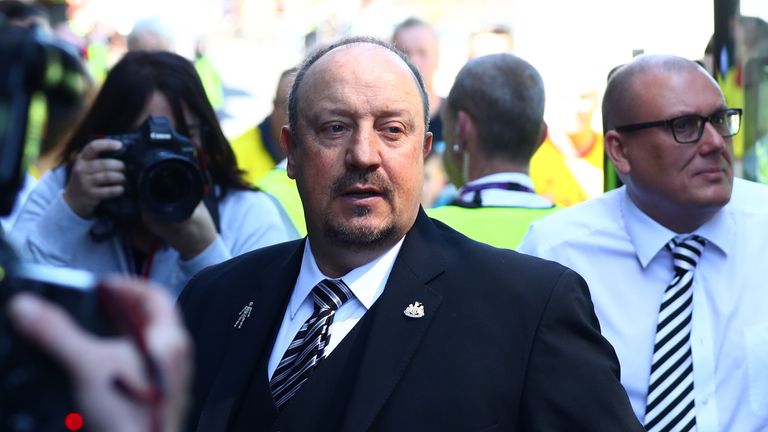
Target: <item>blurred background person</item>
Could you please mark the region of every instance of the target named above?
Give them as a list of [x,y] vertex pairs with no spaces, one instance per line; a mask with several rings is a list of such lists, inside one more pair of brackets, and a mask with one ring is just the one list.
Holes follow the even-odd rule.
[[136,21],[126,39],[128,51],[163,51],[176,52],[176,45],[173,29],[164,21],[158,17],[145,17]]
[[232,147],[237,158],[237,163],[241,170],[245,171],[245,177],[248,182],[254,184],[262,191],[273,197],[287,214],[298,235],[303,237],[307,233],[303,208],[295,181],[287,175],[287,162],[284,151],[279,141],[282,128],[288,124],[288,100],[291,87],[294,81],[297,69],[293,67],[283,71],[280,76],[273,101],[271,113],[258,125],[251,128],[232,141]]
[[[99,275],[110,273],[138,274],[160,282],[176,295],[191,276],[205,267],[257,248],[291,239],[297,236],[283,211],[265,194],[253,190],[242,178],[231,149],[223,134],[197,74],[189,61],[176,54],[160,51],[130,52],[112,69],[88,113],[67,143],[59,166],[42,179],[30,196],[13,228],[13,236],[38,262],[87,270]],[[104,137],[136,131],[148,116],[166,117],[174,128],[194,144],[196,160],[206,180],[204,199],[197,204],[188,218],[180,222],[164,223],[146,211],[147,202],[139,202],[141,214],[133,215],[120,200],[118,218],[113,212],[105,213],[105,201],[113,203],[135,185],[126,185],[127,171],[140,169],[102,153],[119,151],[126,143]],[[137,151],[147,152],[151,148],[145,143]],[[169,186],[168,194],[179,193]]]
[[[442,120],[440,114],[445,99],[436,93],[434,82],[435,73],[438,67],[439,59],[439,48],[437,34],[431,25],[421,19],[410,17],[396,26],[391,39],[392,43],[400,50],[415,64],[422,76],[429,99],[430,111],[430,119],[429,130],[433,135],[433,149],[425,162],[425,179],[422,198],[422,205],[426,208],[445,202],[437,202],[440,198],[441,194],[446,193],[445,188],[448,184],[448,179],[442,161],[442,154],[444,147]],[[453,191],[451,187],[448,195]]]
[[546,136],[547,126],[544,120],[545,96],[544,84],[537,70],[526,61],[512,54],[502,53],[479,57],[469,61],[460,71],[450,92],[442,114],[446,146],[445,155],[445,166],[451,180],[459,189],[457,198],[449,205],[428,210],[429,216],[442,221],[473,239],[499,247],[515,249],[532,221],[548,214],[557,209],[551,201],[534,193],[532,180],[528,175],[529,161]]
[[602,133],[596,130],[593,125],[593,118],[598,106],[598,96],[595,87],[574,80],[565,87],[560,87],[558,103],[555,107],[548,135],[531,160],[530,171],[537,193],[547,197],[556,204],[562,206],[570,206],[602,194],[603,190],[603,174],[604,150]]
[[235,153],[239,168],[245,172],[245,179],[250,183],[254,184],[260,180],[278,163],[285,158],[285,151],[281,148],[279,140],[282,127],[288,124],[287,106],[289,93],[295,77],[296,67],[282,71],[280,75],[272,103],[272,110],[257,126],[248,129],[230,142]]
[[471,33],[470,38],[468,59],[473,59],[477,57],[498,53],[511,53],[514,48],[514,38],[511,30],[509,26],[502,24],[496,24]]
[[[137,20],[127,38],[127,51],[167,51],[186,55],[184,48],[179,46],[172,26],[159,17],[145,17]],[[208,98],[216,113],[220,113],[224,103],[224,92],[221,77],[208,56],[206,43],[203,37],[195,41],[192,54],[194,66],[199,75]]]

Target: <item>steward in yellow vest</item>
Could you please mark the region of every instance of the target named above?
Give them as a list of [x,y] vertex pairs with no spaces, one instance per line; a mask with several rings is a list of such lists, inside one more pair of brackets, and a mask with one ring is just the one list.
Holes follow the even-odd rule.
[[460,188],[457,198],[451,205],[427,210],[428,215],[443,222],[471,238],[498,247],[515,249],[527,231],[531,222],[558,209],[548,198],[535,194],[533,182],[527,174],[531,158],[546,137],[547,127],[544,121],[544,87],[541,77],[534,67],[515,55],[505,53],[485,56],[470,60],[459,72],[442,111],[445,144],[444,163],[451,182]]

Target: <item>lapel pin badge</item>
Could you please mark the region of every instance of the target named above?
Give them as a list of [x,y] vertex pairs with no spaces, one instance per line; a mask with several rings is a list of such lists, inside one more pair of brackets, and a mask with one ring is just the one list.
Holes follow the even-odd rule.
[[404,311],[404,315],[410,318],[422,318],[425,314],[424,309],[424,305],[417,301],[412,304],[409,304],[407,308]]
[[237,320],[233,326],[234,327],[240,329],[244,323],[246,318],[250,317],[252,309],[253,303],[254,302],[249,302],[248,305],[244,306],[243,308],[239,313],[238,319]]

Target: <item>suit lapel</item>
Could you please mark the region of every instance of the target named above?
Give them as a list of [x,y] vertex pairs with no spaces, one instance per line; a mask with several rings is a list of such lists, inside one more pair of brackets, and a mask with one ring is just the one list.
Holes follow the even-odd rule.
[[[244,274],[239,278],[243,281],[244,291],[252,290],[254,299],[248,299],[254,303],[250,322],[246,321],[242,328],[231,330],[236,333],[231,337],[229,345],[218,376],[206,401],[197,430],[200,431],[225,430],[230,423],[235,404],[241,401],[248,384],[252,382],[251,374],[260,372],[254,369],[261,363],[260,359],[265,356],[269,356],[298,274],[305,242],[297,242],[297,248],[281,266],[275,268],[275,272],[264,272],[264,269],[247,269],[253,273]],[[270,276],[259,281],[258,274],[266,274]],[[237,304],[233,310],[233,317],[237,314],[237,308],[242,306]],[[263,381],[267,382],[266,372]],[[253,290],[257,286],[259,291]]]
[[[419,214],[413,228],[408,233],[394,265],[383,294],[377,301],[375,314],[365,351],[360,364],[356,382],[351,394],[343,430],[367,430],[397,384],[437,313],[443,297],[426,284],[445,270],[445,264],[435,238],[435,228],[422,210]],[[407,306],[417,301],[424,306],[424,315],[420,318],[410,318],[403,313]]]

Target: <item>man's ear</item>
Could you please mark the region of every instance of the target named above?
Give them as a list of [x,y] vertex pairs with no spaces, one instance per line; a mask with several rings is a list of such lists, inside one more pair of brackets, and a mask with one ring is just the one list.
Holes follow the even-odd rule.
[[631,170],[631,164],[627,154],[627,144],[616,130],[612,130],[605,133],[604,138],[604,144],[606,156],[610,159],[619,174],[628,175]]
[[426,132],[423,147],[423,158],[424,160],[428,156],[431,151],[433,142],[433,134],[430,132]]
[[459,110],[457,114],[458,141],[465,147],[468,143],[474,140],[476,133],[476,129],[474,121],[470,115],[467,112]]
[[280,143],[282,149],[287,157],[287,174],[292,179],[296,179],[296,168],[295,166],[297,154],[295,140],[289,127],[290,126],[283,126],[281,130]]

